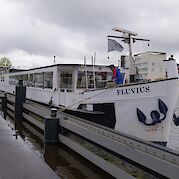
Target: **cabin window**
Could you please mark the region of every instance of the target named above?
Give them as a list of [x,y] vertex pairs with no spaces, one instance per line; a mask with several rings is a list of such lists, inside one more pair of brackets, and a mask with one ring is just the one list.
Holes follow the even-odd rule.
[[[106,86],[107,76],[108,78],[107,73],[107,72],[95,72],[95,78],[96,88],[103,88]],[[78,72],[78,75],[77,88],[86,88],[86,81],[85,72]],[[94,80],[93,73],[92,71],[88,71],[87,74],[88,84],[88,88],[94,88]],[[111,77],[112,79],[112,76]]]
[[9,83],[13,85],[18,85],[19,83],[19,75],[14,75],[16,76],[9,76]]
[[65,89],[69,88],[72,88],[72,73],[68,72],[61,72],[60,75],[60,88],[67,88]]
[[96,83],[96,88],[104,88],[106,86],[107,82],[107,81],[112,79],[112,75],[107,75],[107,72],[97,72],[95,73]]
[[24,75],[19,75],[9,76],[9,83],[13,85],[19,85],[19,80],[23,80],[23,84],[26,86],[28,83],[28,75],[26,74]]
[[26,74],[22,75],[22,77],[24,86],[27,86],[28,84],[28,74]]
[[78,77],[77,84],[77,88],[85,88],[86,87],[86,83],[85,80],[86,82],[85,77],[85,72],[78,72]]
[[33,87],[35,86],[35,74],[29,74],[28,82],[28,86]]
[[36,73],[35,76],[35,87],[42,88],[44,88],[44,73]]
[[43,75],[45,75],[45,81],[44,86],[45,88],[49,88],[52,89],[53,85],[53,72],[47,72]]
[[[79,72],[78,71],[78,75],[77,88],[86,88],[86,77],[85,72],[81,72],[83,71]],[[87,80],[88,86],[88,88],[94,88],[94,81],[93,72],[92,71],[88,71],[87,74],[87,78],[88,82]]]

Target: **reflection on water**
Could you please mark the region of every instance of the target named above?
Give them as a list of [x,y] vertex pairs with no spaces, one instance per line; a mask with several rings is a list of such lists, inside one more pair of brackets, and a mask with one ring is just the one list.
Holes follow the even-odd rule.
[[[32,148],[33,148],[36,153],[45,160],[45,161],[57,174],[59,176],[63,179],[92,179],[90,178],[99,179],[113,179],[115,178],[111,176],[88,161],[62,144],[45,144],[44,141],[44,137],[42,132],[37,130],[27,123],[26,122],[20,123],[22,122],[16,122],[15,125],[16,131],[17,129],[19,133],[27,144]],[[13,124],[14,121],[8,120]]]

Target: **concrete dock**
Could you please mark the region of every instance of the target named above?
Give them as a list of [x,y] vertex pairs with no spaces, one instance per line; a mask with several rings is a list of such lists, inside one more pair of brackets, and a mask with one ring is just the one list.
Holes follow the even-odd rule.
[[6,121],[0,116],[0,179],[51,179],[55,179],[59,178],[51,168],[31,149],[24,143],[23,139],[19,136],[17,138],[14,136],[15,132],[11,130]]

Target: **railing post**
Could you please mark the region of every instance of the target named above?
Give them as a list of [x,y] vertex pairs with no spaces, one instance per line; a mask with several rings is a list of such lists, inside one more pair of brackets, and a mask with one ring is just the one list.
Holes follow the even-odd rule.
[[57,117],[57,109],[55,108],[51,108],[51,116],[49,117],[45,117],[45,128],[44,135],[46,144],[47,143],[55,143],[59,142],[58,133],[59,135],[59,119]]

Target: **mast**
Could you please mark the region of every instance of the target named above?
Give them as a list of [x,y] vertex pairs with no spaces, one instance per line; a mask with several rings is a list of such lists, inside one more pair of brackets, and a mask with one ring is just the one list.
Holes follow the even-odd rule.
[[129,57],[130,63],[131,63],[133,59],[132,50],[132,39],[133,37],[131,36],[137,36],[138,34],[137,33],[126,30],[119,28],[113,28],[112,30],[123,33],[124,42],[128,44],[129,48]]
[[128,44],[129,51],[129,55],[130,69],[129,68],[130,72],[130,77],[135,75],[136,74],[136,70],[134,66],[133,56],[132,51],[132,43],[133,43],[138,40],[143,41],[149,41],[147,42],[151,41],[147,39],[136,38],[135,36],[139,35],[138,34],[134,32],[133,32],[120,28],[116,27],[118,28],[115,28],[111,29],[117,32],[119,32],[123,34],[122,36],[109,36],[107,37],[117,38],[121,38],[123,42]]
[[85,79],[86,85],[86,89],[88,89],[88,82],[87,71],[86,60],[86,56],[84,56],[84,60],[85,72]]
[[129,44],[128,42],[129,48],[129,57],[130,63],[130,67],[132,67],[133,56],[132,53],[132,47],[131,40],[132,42],[131,34],[128,34],[129,38]]
[[92,59],[93,73],[93,84],[94,86],[92,87],[96,88],[95,74],[95,57],[94,59],[92,55]]

